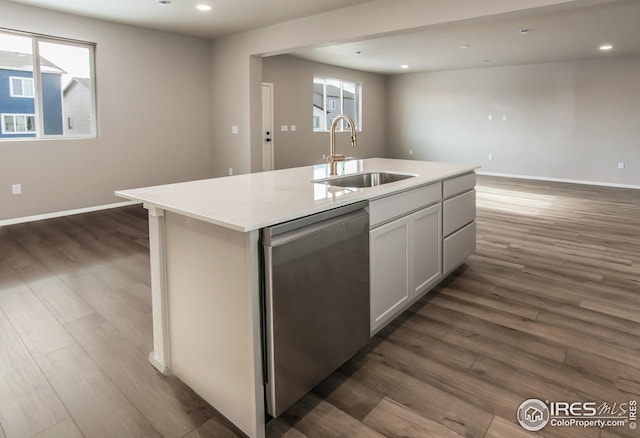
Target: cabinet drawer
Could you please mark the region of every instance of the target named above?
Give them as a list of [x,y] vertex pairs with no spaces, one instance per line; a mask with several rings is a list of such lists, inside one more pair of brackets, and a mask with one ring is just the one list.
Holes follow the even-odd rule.
[[447,200],[443,202],[443,225],[444,223],[443,235],[446,236],[475,220],[476,212],[476,195],[475,190],[472,190]]
[[371,228],[389,221],[395,218],[402,216],[439,201],[441,198],[441,182],[436,183],[395,194],[386,197],[371,201],[369,206],[370,224]]
[[476,225],[474,221],[450,236],[444,239],[443,244],[443,269],[444,275],[449,273],[463,263],[465,259],[475,251],[476,245]]
[[476,181],[476,174],[473,172],[443,181],[443,198],[448,198],[472,189],[475,187]]

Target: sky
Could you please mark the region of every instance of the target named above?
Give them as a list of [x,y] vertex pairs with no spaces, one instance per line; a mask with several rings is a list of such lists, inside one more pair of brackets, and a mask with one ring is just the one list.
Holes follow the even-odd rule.
[[[73,77],[84,78],[90,78],[90,61],[88,48],[47,41],[40,41],[38,46],[40,55],[59,67],[67,73],[63,77],[63,83],[65,83]],[[8,34],[0,32],[0,50],[29,54],[33,53],[32,41],[30,37]]]

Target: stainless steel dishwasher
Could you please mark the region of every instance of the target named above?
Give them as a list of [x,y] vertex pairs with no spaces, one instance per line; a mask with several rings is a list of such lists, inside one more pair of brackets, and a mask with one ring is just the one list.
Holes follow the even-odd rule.
[[362,348],[370,338],[369,315],[369,247],[367,202],[360,202],[264,229],[262,236],[263,253],[264,333],[266,400],[268,414],[277,417]]

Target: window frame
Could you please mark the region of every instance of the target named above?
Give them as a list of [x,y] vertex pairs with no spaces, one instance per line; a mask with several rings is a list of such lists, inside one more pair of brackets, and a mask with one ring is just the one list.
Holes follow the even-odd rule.
[[[97,106],[96,65],[95,57],[97,44],[92,42],[27,32],[0,27],[0,34],[4,34],[27,38],[31,41],[32,78],[13,76],[11,78],[21,78],[33,80],[34,104],[35,114],[25,114],[35,116],[36,132],[16,133],[4,132],[4,124],[1,133],[6,134],[23,134],[36,135],[28,138],[28,140],[73,139],[84,139],[97,138],[99,135]],[[82,134],[70,134],[66,132],[66,123],[63,104],[61,118],[63,134],[46,134],[44,124],[44,114],[42,90],[42,76],[40,48],[40,43],[48,43],[88,49],[88,55],[90,82],[90,99],[91,119],[90,132]],[[13,79],[9,79],[10,97],[21,98],[28,98],[25,96],[13,96]],[[0,142],[19,140],[27,140],[19,137],[0,138]],[[60,90],[61,95],[65,92],[62,86]]]
[[[329,132],[331,124],[326,116],[326,112],[328,107],[327,88],[327,83],[330,82],[340,83],[340,95],[335,97],[331,96],[337,102],[340,110],[339,114],[345,114],[344,94],[345,88],[345,84],[355,86],[355,114],[354,121],[357,133],[363,131],[362,102],[363,86],[361,82],[350,80],[338,79],[334,77],[315,75],[313,77],[313,85],[318,84],[322,81],[322,103],[325,113],[325,117],[312,115],[313,117],[312,128],[313,132]],[[338,132],[350,130],[346,126],[346,122],[342,119],[338,125],[336,131]],[[316,117],[319,121],[319,128],[316,128]],[[324,121],[324,127],[322,126]],[[333,108],[328,109],[333,110]]]
[[[23,98],[31,98],[31,99],[35,98],[35,83],[33,78],[17,76],[9,76],[10,97]],[[31,95],[19,94],[18,95],[15,91],[14,79],[22,82],[22,88],[24,91],[24,82],[31,82],[31,89],[32,93]]]
[[[0,116],[1,126],[1,130],[2,134],[9,135],[31,135],[36,133],[37,127],[35,121],[35,114],[8,113],[1,113]],[[33,125],[35,129],[31,131],[27,130],[23,131],[19,131],[16,129],[17,125],[16,120],[17,117],[21,117],[24,118],[24,126],[28,127],[27,117],[33,117],[34,121]],[[13,121],[14,131],[7,131],[5,128],[5,117],[13,117]]]

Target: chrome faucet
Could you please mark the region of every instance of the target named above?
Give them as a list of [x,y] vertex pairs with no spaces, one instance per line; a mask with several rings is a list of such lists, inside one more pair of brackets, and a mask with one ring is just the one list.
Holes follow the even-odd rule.
[[341,119],[346,121],[349,123],[351,131],[351,144],[354,149],[357,145],[356,131],[355,124],[352,119],[348,115],[341,114],[333,119],[330,129],[330,154],[327,160],[330,165],[330,175],[337,175],[337,163],[346,159],[345,155],[341,154],[336,154],[335,145],[335,133],[337,124]]

